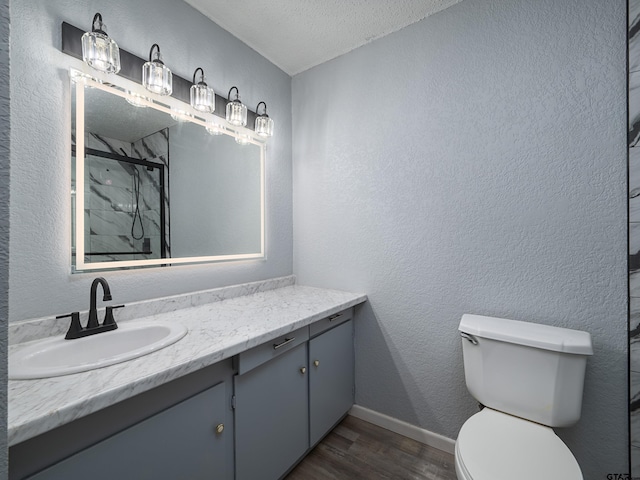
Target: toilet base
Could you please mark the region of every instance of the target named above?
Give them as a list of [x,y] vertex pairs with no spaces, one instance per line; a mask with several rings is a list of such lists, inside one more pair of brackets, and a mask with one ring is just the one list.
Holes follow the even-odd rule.
[[459,457],[458,449],[458,445],[456,441],[454,459],[456,476],[458,480],[473,480],[466,471],[466,469],[462,463]]

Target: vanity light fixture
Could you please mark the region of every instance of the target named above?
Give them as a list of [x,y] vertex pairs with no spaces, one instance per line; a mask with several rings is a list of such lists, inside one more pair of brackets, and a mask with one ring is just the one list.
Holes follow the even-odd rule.
[[[247,122],[247,108],[240,100],[238,88],[234,86],[229,90],[228,97],[228,102],[226,108],[226,119],[229,124],[236,126],[246,126]],[[231,92],[235,89],[236,93],[236,98],[232,101],[230,100]]]
[[[144,63],[142,75],[142,83],[147,90],[160,95],[171,95],[172,91],[172,71],[163,63],[159,45],[154,43],[150,50],[148,62]],[[155,56],[153,56],[154,52],[154,48],[156,49]]]
[[[213,89],[207,86],[203,69],[199,67],[194,71],[192,85],[190,89],[190,102],[192,107],[200,112],[211,113],[215,111],[215,94]],[[196,84],[196,75],[198,70],[201,72],[200,81]]]
[[115,41],[108,36],[106,32],[106,26],[102,21],[102,17],[100,13],[96,13],[93,18],[92,27],[91,32],[86,32],[81,38],[83,61],[95,69],[107,73],[118,73],[120,70],[120,59],[119,48]]
[[[272,119],[267,115],[267,106],[265,102],[261,101],[256,108],[255,131],[257,135],[264,137],[270,137],[273,135],[274,123]],[[264,112],[260,115],[259,110],[260,105],[264,105]]]

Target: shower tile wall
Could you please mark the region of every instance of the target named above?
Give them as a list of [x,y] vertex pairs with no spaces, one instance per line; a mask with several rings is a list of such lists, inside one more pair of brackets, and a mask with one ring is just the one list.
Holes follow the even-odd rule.
[[91,133],[91,134],[86,135],[85,142],[85,147],[91,149],[99,150],[105,152],[131,156],[131,151],[132,147],[131,143]]
[[630,384],[630,428],[631,474],[632,478],[640,477],[640,0],[629,0],[628,4],[629,34],[628,50],[629,62],[629,134],[628,138],[629,150],[629,284],[630,306],[629,336],[630,366],[629,380]]
[[[154,226],[158,232],[158,236],[151,239],[152,250],[156,252],[156,248],[160,248],[160,242],[164,241],[165,255],[166,258],[171,257],[170,231],[169,164],[169,129],[166,128],[132,143],[132,156],[141,159],[164,165],[164,197],[163,197],[165,217],[164,222],[165,230],[164,239],[160,235],[160,224],[161,220],[159,212],[148,212],[146,221]],[[143,258],[158,258],[154,256],[146,256]],[[155,187],[159,190],[160,186]]]
[[[85,224],[89,234],[85,236],[85,252],[112,252],[101,255],[86,255],[85,260],[92,262],[154,258],[161,258],[160,195],[161,187],[157,170],[149,171],[143,166],[88,155],[87,162],[89,180],[85,185]],[[141,140],[130,143],[91,134],[86,137],[86,148],[153,161],[148,155],[139,155]],[[135,215],[136,202],[134,192],[134,169],[139,173],[140,182],[139,207],[139,217]],[[140,252],[151,249],[151,254],[134,253],[130,254],[114,252]],[[168,151],[166,136],[157,135],[165,140],[164,150]]]

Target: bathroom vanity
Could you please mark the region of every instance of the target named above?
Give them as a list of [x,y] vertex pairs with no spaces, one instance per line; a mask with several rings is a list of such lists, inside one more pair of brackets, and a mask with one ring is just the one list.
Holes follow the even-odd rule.
[[[162,308],[148,301],[131,307],[129,316],[147,307],[161,311],[143,319],[148,320],[184,322],[190,332],[175,344],[138,359],[82,373],[45,379],[9,382],[10,478],[52,479],[57,478],[163,478],[278,479],[287,472],[345,415],[353,403],[354,385],[353,330],[354,307],[367,299],[364,295],[292,285],[216,301],[225,294],[204,292],[167,300]],[[185,302],[193,306],[174,308]]]
[[[236,479],[277,478],[285,472],[329,431],[344,415],[353,404],[354,374],[352,309],[347,309],[271,342],[238,355],[238,375],[234,376],[235,436]],[[281,354],[277,349],[289,349]]]
[[[126,333],[144,323],[157,329],[160,324],[182,325],[189,333],[170,346],[124,362],[74,374],[8,382],[8,434],[11,478],[54,479],[64,478],[121,479],[277,479],[284,475],[347,413],[354,400],[354,365],[353,336],[356,307],[367,299],[365,295],[295,285],[292,276],[130,304],[115,314],[120,337],[106,345],[98,342],[113,331],[93,335],[98,350],[122,350]],[[103,74],[69,58],[71,113],[71,190],[72,229],[71,270],[75,273],[208,262],[265,259],[265,165],[266,145],[263,138],[246,129],[227,129],[218,117],[184,112],[185,103],[174,97],[151,98],[133,79]],[[9,355],[24,343],[50,337],[64,337],[70,323],[53,317],[14,323],[9,326]],[[67,352],[72,359],[85,338],[77,339],[38,365],[61,364],[68,372]],[[74,57],[82,33],[63,23],[62,51]],[[96,279],[92,287],[92,318],[96,318]],[[114,302],[118,301],[116,281],[112,284]],[[211,208],[193,210],[201,202]],[[143,228],[141,217],[153,219]],[[81,313],[81,324],[86,324],[87,313]]]

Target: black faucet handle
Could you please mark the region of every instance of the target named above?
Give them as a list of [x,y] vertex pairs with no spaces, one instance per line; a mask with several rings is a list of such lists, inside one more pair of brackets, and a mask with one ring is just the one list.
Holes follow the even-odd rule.
[[66,335],[64,339],[73,339],[78,338],[79,334],[83,329],[80,323],[80,316],[79,312],[72,312],[72,313],[64,315],[57,316],[56,319],[71,317],[71,323]]
[[106,311],[102,326],[113,326],[113,329],[117,328],[117,325],[113,316],[113,310],[116,309],[125,307],[124,303],[123,305],[109,306],[106,307]]

